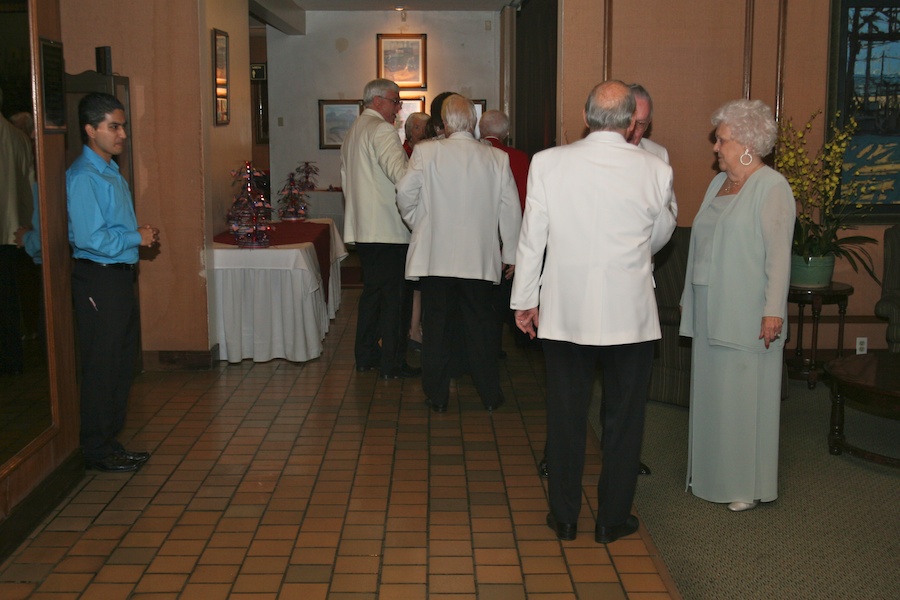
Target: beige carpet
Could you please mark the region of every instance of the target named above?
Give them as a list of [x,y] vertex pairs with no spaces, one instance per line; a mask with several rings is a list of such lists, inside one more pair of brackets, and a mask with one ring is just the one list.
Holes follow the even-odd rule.
[[[650,402],[642,456],[654,474],[640,478],[635,503],[641,519],[650,532],[685,600],[728,599],[832,599],[887,600],[900,596],[900,469],[876,465],[848,456],[831,456],[826,446],[830,407],[828,387],[821,384],[812,392],[802,382],[790,382],[789,398],[783,402],[779,475],[779,500],[736,515],[723,506],[702,501],[685,491],[687,432],[687,409],[654,402]],[[846,434],[849,442],[900,458],[900,422],[885,420],[847,409]]]

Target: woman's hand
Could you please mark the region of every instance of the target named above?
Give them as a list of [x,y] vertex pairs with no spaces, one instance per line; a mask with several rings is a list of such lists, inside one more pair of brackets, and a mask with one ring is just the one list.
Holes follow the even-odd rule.
[[516,310],[515,315],[516,325],[520,330],[528,335],[530,339],[534,339],[536,336],[536,331],[539,324],[539,318],[538,307],[525,310]]
[[768,349],[771,342],[779,338],[782,331],[783,319],[778,317],[764,316],[761,321],[761,328],[758,340],[759,339],[764,340],[765,348]]

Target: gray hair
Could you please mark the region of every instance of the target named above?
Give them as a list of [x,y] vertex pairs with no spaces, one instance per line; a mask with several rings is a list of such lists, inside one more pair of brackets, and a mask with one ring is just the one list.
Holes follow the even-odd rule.
[[458,94],[454,94],[446,98],[442,105],[441,114],[445,129],[447,135],[458,132],[466,131],[470,133],[474,133],[474,129],[477,122],[477,114],[473,102],[467,98]]
[[14,114],[9,117],[10,123],[27,134],[29,138],[33,139],[35,132],[35,122],[32,113],[23,111]]
[[629,87],[636,99],[645,99],[648,103],[650,111],[650,115],[652,118],[653,110],[653,104],[652,99],[650,95],[646,89],[640,84],[636,83],[631,83]]
[[624,131],[629,127],[635,108],[635,101],[634,96],[629,87],[619,80],[609,80],[594,87],[589,95],[585,104],[585,119],[591,132],[598,131]]
[[732,139],[748,148],[751,152],[762,157],[766,156],[772,152],[777,138],[777,126],[771,108],[760,100],[751,100],[741,99],[728,102],[715,111],[711,120],[712,124],[717,127],[722,123],[729,127]]
[[503,140],[508,136],[510,123],[508,116],[500,110],[489,110],[484,112],[479,123],[480,132],[482,137],[491,136]]
[[363,104],[367,107],[372,105],[375,97],[382,96],[388,92],[393,91],[399,93],[399,86],[393,81],[386,79],[374,79],[365,85],[363,97]]
[[422,112],[416,112],[409,115],[406,120],[404,125],[404,129],[407,140],[411,135],[413,126],[417,121],[426,122],[429,118],[429,114]]

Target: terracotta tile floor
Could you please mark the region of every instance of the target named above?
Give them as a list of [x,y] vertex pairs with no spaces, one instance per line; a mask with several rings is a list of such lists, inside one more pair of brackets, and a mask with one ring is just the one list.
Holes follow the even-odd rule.
[[127,429],[120,438],[132,449],[153,451],[152,459],[137,474],[87,474],[80,485],[0,568],[0,599],[116,599],[120,598],[366,600],[664,599],[681,598],[645,530],[607,546],[595,544],[592,536],[600,453],[591,433],[585,480],[585,502],[576,542],[559,542],[543,522],[547,511],[545,482],[538,477],[536,463],[544,445],[543,366],[540,351],[505,345],[509,355],[501,364],[506,404],[492,416],[483,410],[470,380],[464,378],[453,391],[449,413],[434,416],[425,406],[419,380],[382,382],[375,373],[356,374],[352,353],[358,290],[344,290],[344,304],[326,339],[324,356],[303,365],[281,361],[220,366],[209,372],[145,373],[136,379]]

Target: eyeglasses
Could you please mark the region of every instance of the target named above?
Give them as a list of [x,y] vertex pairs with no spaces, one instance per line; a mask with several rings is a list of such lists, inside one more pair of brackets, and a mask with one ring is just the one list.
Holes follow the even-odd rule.
[[635,126],[638,128],[645,129],[649,127],[652,121],[653,120],[647,119],[649,120],[639,120],[635,121]]
[[395,106],[400,105],[402,105],[403,102],[404,101],[398,98],[396,99],[390,98],[383,96],[376,96],[378,97],[386,100],[393,103]]

